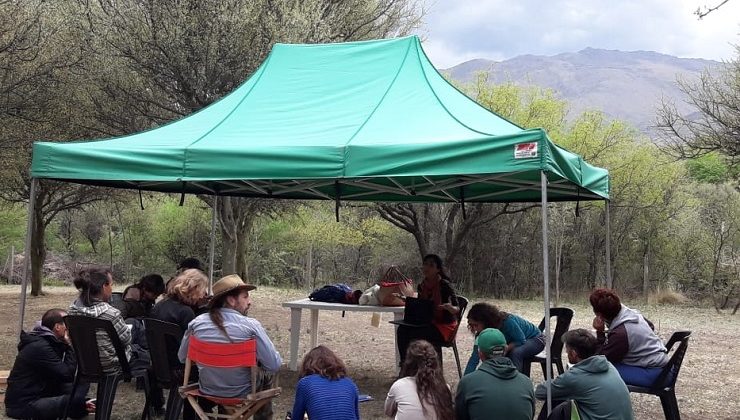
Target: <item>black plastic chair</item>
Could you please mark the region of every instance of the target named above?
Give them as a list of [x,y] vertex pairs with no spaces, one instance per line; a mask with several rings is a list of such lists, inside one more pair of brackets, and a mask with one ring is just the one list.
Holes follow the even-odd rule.
[[659,396],[666,420],[680,420],[680,414],[675,391],[675,384],[684,358],[687,351],[688,343],[691,331],[675,331],[665,346],[669,354],[674,344],[679,343],[678,347],[670,358],[668,363],[664,367],[654,383],[651,387],[642,387],[631,385],[627,385],[630,392],[655,395]]
[[[458,373],[460,378],[462,378],[462,372],[460,360],[458,350],[456,343],[456,336],[463,319],[464,313],[469,303],[468,299],[462,296],[457,296],[458,305],[459,311],[457,315],[457,326],[449,341],[441,344],[441,347],[450,348],[450,346],[453,350],[456,361]],[[441,353],[440,358],[441,360]]]
[[[560,307],[550,308],[550,317],[555,318],[556,324],[555,330],[552,336],[550,349],[551,363],[556,367],[558,374],[564,373],[564,366],[562,360],[562,352],[564,344],[562,340],[563,334],[568,331],[574,314],[573,310],[569,308]],[[537,355],[524,361],[524,374],[529,377],[531,372],[531,363],[539,363],[543,371],[543,377],[546,377],[546,359],[545,355]],[[543,333],[545,326],[545,320],[544,316],[538,327]]]
[[151,359],[152,369],[159,387],[169,389],[165,415],[166,420],[179,419],[185,403],[178,391],[182,381],[182,364],[177,360],[172,360],[173,349],[176,354],[183,336],[183,331],[178,325],[151,318],[143,319]]
[[[133,378],[143,377],[147,399],[141,416],[142,420],[154,414],[150,412],[148,398],[149,392],[148,369],[138,369],[132,371],[126,356],[124,347],[111,321],[80,315],[68,315],[63,318],[68,330],[77,361],[77,367],[72,390],[73,395],[79,383],[97,383],[97,387],[95,419],[109,419],[118,383],[122,380],[128,382]],[[98,330],[107,335],[115,350],[121,370],[113,374],[104,372],[101,363],[97,336]],[[69,402],[64,413],[63,419],[67,418],[69,407]]]

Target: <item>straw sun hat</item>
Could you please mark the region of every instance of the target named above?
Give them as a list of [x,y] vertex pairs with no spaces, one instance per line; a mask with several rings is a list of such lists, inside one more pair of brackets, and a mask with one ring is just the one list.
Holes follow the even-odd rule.
[[235,290],[245,290],[250,291],[256,289],[256,285],[246,284],[236,273],[220,278],[212,287],[213,295],[209,302],[209,306],[212,306],[214,303],[219,301],[221,297]]

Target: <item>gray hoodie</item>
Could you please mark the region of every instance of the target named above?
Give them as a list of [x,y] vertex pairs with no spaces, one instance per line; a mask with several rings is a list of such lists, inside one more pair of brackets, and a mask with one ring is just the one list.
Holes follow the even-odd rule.
[[[562,374],[556,377],[552,382],[552,400],[567,400],[571,399],[576,401],[581,419],[586,420],[633,420],[633,415],[629,393],[628,389],[615,368],[603,355],[596,355],[581,361]],[[547,391],[545,382],[537,386],[535,393],[537,399],[545,400]]]
[[599,353],[604,355],[613,363],[622,363],[628,365],[648,368],[663,367],[668,361],[665,347],[648,322],[640,312],[622,305],[621,309],[615,318],[608,323],[608,333],[598,333],[598,340],[603,343]]

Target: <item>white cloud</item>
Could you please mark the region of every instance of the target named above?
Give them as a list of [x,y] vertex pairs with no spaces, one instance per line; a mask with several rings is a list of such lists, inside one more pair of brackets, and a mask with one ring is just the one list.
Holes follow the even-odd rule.
[[434,65],[445,68],[473,58],[484,58],[498,60],[524,54],[551,55],[563,52],[577,51],[587,47],[625,50],[650,50],[682,57],[696,57],[712,59],[730,59],[736,54],[732,44],[740,43],[740,0],[732,0],[717,11],[700,20],[692,12],[708,0],[620,0],[616,1],[576,0],[520,0],[514,3],[497,0],[438,0],[431,7],[424,32],[426,39],[424,46]]

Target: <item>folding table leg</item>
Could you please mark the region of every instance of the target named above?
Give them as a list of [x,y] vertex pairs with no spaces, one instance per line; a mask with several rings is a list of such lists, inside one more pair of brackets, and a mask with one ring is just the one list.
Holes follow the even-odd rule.
[[311,327],[310,344],[310,348],[312,349],[317,346],[318,336],[318,317],[319,313],[318,309],[311,309]]
[[297,366],[298,352],[300,336],[302,308],[291,308],[291,330],[290,353],[290,358],[289,369],[293,371],[297,371]]

